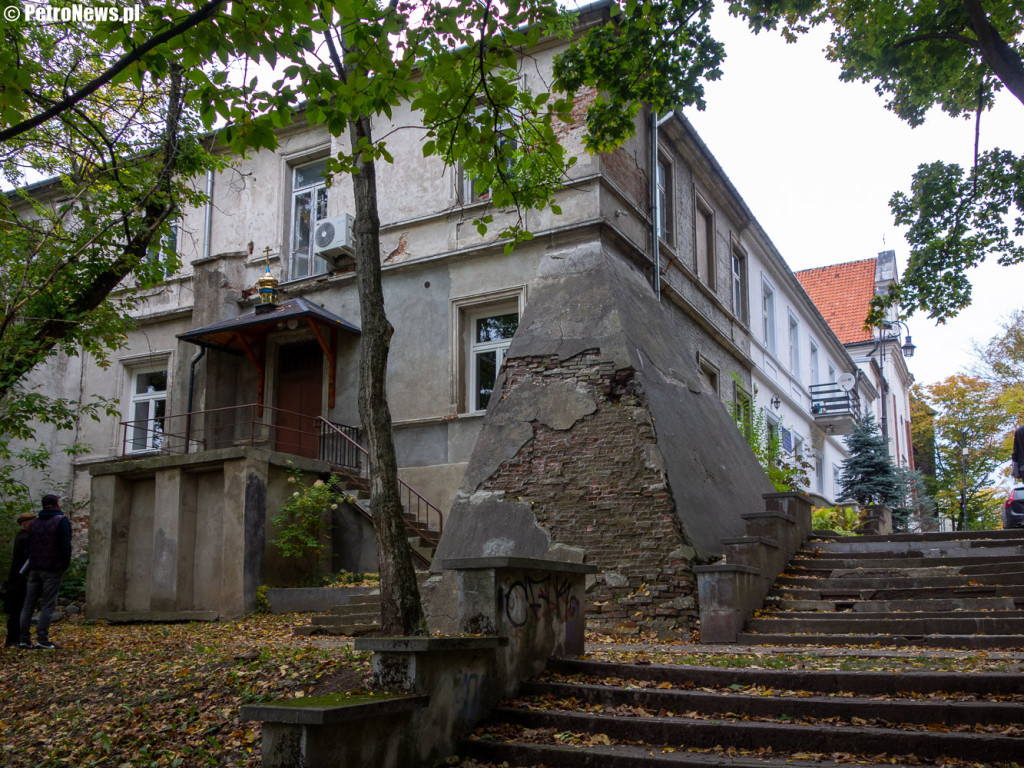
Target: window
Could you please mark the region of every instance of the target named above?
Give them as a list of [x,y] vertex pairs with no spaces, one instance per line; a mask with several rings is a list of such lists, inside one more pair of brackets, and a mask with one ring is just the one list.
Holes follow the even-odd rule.
[[[814,483],[816,492],[821,495],[824,495],[824,465],[822,451],[814,451],[815,480]],[[838,494],[838,486],[835,492]]]
[[327,217],[328,192],[324,176],[326,169],[326,160],[321,160],[293,168],[292,189],[291,239],[290,277],[294,279],[327,272],[327,261],[313,253],[313,235],[318,222]]
[[810,384],[813,385],[820,383],[820,373],[819,350],[817,343],[814,339],[809,339],[810,351]]
[[792,454],[797,457],[802,457],[804,452],[804,438],[799,434],[794,432],[792,435]]
[[708,391],[717,395],[719,392],[719,369],[699,352],[697,356],[699,369],[703,387]]
[[160,450],[164,440],[164,419],[166,415],[167,380],[167,369],[158,369],[136,370],[132,376],[130,410],[131,415],[128,436],[128,451],[133,452]]
[[[515,133],[510,125],[505,123],[498,126],[495,147],[495,159],[494,178],[490,184],[486,179],[476,178],[467,168],[460,168],[458,195],[462,204],[469,204],[484,201],[492,198],[492,189],[506,179],[510,179],[515,170],[517,142]],[[477,112],[477,120],[487,119],[491,113],[481,107]]]
[[672,238],[673,217],[672,168],[669,162],[660,157],[657,163],[657,204],[658,208],[657,217],[657,230],[659,237],[667,242],[671,242]]
[[700,196],[696,194],[695,219],[695,248],[696,270],[699,279],[714,290],[716,285],[715,230],[714,216],[710,207]]
[[178,222],[173,222],[169,225],[170,229],[168,234],[160,238],[158,242],[150,244],[147,254],[148,258],[163,265],[163,274],[168,277],[173,274],[173,270],[169,267],[169,260],[178,253]]
[[747,322],[746,305],[746,297],[747,293],[746,284],[746,255],[735,243],[732,248],[731,261],[733,313],[742,322]]
[[745,435],[749,440],[753,426],[753,405],[751,395],[737,383],[734,383],[734,397],[733,401],[734,411],[734,418],[742,430]]
[[836,369],[833,363],[829,360],[827,367],[828,374],[827,383],[836,383],[837,377]]
[[774,466],[777,462],[782,446],[782,428],[779,419],[770,414],[766,413],[765,417],[766,439],[768,451],[768,460],[770,464]]
[[497,375],[503,363],[512,338],[518,326],[519,316],[518,308],[483,311],[469,316],[469,328],[471,335],[469,351],[469,383],[468,410],[472,412],[486,410],[493,391]]
[[799,320],[791,313],[789,313],[789,358],[790,370],[795,376],[799,377],[800,356],[799,353]]
[[775,295],[774,290],[770,284],[763,280],[762,287],[762,323],[763,341],[768,350],[774,354],[776,351],[776,327],[775,304]]

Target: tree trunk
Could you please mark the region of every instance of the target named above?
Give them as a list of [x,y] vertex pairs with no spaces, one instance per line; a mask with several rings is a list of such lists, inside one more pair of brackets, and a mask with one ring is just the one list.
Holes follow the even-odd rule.
[[979,49],[983,59],[1008,90],[1024,105],[1024,63],[1021,58],[1000,35],[991,23],[979,0],[964,0],[965,7],[978,40]]
[[[397,464],[386,387],[387,366],[392,327],[386,316],[381,281],[379,223],[374,160],[359,159],[352,178],[356,211],[354,229],[356,271],[361,317],[358,405],[369,457],[370,499],[378,553],[381,600],[381,633],[387,637],[426,634],[426,626],[399,491]],[[349,132],[353,149],[363,140],[371,141],[370,119],[364,117],[351,122]]]

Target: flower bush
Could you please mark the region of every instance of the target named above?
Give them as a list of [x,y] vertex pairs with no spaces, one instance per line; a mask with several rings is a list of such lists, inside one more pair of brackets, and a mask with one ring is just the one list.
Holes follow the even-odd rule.
[[319,558],[325,543],[322,539],[321,534],[327,521],[327,512],[338,508],[339,504],[351,501],[348,495],[334,489],[337,477],[331,476],[326,482],[318,478],[312,485],[303,485],[301,471],[293,468],[287,481],[296,487],[287,503],[283,505],[272,521],[276,534],[272,542],[283,556],[289,558],[302,558],[313,553]]

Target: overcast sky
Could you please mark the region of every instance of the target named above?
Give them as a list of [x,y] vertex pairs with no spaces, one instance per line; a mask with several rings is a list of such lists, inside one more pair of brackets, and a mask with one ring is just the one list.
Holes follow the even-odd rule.
[[[727,55],[723,78],[707,87],[707,111],[684,110],[787,262],[795,270],[869,258],[881,250],[894,249],[901,272],[910,252],[901,231],[893,226],[887,202],[894,191],[906,189],[919,163],[940,160],[970,165],[973,149],[973,121],[954,120],[935,110],[924,126],[912,129],[884,108],[884,100],[868,85],[839,82],[839,67],[823,58],[828,35],[818,29],[790,46],[776,33],[751,34],[742,23],[720,12],[713,20],[712,33],[725,44]],[[972,339],[983,342],[999,331],[998,324],[1011,310],[1024,305],[1024,265],[1006,269],[993,263],[976,270],[973,306],[942,327],[920,315],[909,322],[917,352],[909,364],[918,381],[927,384],[943,379],[971,363]],[[982,116],[981,149],[997,146],[1024,154],[1024,106],[1004,94],[994,111]]]

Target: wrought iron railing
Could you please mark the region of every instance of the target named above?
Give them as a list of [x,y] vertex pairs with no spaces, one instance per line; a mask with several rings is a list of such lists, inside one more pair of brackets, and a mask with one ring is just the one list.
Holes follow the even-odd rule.
[[329,421],[318,418],[317,425],[319,432],[320,448],[319,457],[334,466],[352,470],[358,475],[360,471],[362,454],[358,428]]
[[[368,451],[361,445],[359,428],[264,405],[247,404],[167,416],[158,419],[122,421],[122,455],[129,458],[158,454],[185,454],[243,445],[264,445],[286,453],[320,459],[357,477],[366,477],[368,463],[364,459]],[[443,512],[403,480],[399,478],[401,504],[415,522],[417,533],[428,539],[439,537],[443,527]]]
[[[430,538],[429,534],[436,530],[438,538],[443,530],[443,512],[413,488],[399,476],[399,491],[402,505],[406,512],[413,517],[417,525],[417,533],[429,533],[423,538]],[[367,456],[368,452],[362,445],[350,436],[346,430],[322,418],[318,418],[322,432],[332,432],[338,439],[348,443],[352,450],[358,451],[360,456]],[[436,526],[431,524],[436,520]]]
[[811,414],[816,417],[837,417],[848,416],[856,420],[860,420],[860,399],[856,390],[845,390],[838,384],[833,382],[813,385],[809,387],[811,398]]

